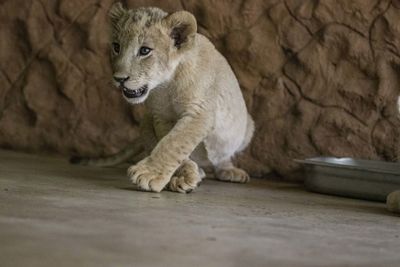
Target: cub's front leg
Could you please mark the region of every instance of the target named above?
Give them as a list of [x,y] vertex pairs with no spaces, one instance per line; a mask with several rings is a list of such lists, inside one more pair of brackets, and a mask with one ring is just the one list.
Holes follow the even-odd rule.
[[135,165],[131,166],[128,170],[128,175],[132,182],[138,186],[138,188],[147,191],[160,192],[169,182],[171,177],[181,164],[187,159],[198,144],[206,137],[208,132],[211,127],[211,123],[210,116],[196,112],[191,113],[187,112],[175,125],[169,133],[161,139],[149,156]]
[[132,183],[137,185],[139,189],[146,191],[150,191],[159,192],[164,188],[169,181],[171,174],[168,169],[164,168],[159,164],[153,160],[150,155],[136,164],[128,168],[128,177],[131,179]]
[[189,193],[193,191],[199,184],[203,178],[201,172],[200,174],[200,169],[196,163],[192,159],[187,159],[178,169],[174,174],[170,181],[168,185],[168,189],[175,192],[185,193]]

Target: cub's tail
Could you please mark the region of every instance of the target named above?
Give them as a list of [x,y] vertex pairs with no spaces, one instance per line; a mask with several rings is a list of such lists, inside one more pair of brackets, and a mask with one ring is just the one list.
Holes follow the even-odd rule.
[[116,154],[111,156],[98,158],[73,157],[70,158],[70,164],[76,164],[89,166],[108,167],[113,166],[133,160],[137,157],[144,153],[144,150],[139,141],[135,140],[131,145],[129,145],[122,150]]

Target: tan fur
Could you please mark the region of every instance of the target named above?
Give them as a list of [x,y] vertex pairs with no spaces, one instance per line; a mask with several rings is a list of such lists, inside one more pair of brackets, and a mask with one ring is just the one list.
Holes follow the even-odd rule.
[[[115,85],[128,92],[147,92],[138,97],[127,97],[126,93],[122,94],[129,103],[134,104],[145,102],[148,112],[147,130],[143,126],[142,136],[146,141],[149,152],[148,156],[128,169],[128,175],[133,183],[143,190],[159,192],[165,188],[179,192],[191,192],[205,175],[200,167],[211,165],[215,168],[217,179],[234,182],[246,182],[250,179],[245,171],[233,166],[231,159],[234,154],[244,149],[250,142],[254,129],[254,124],[247,110],[236,78],[225,58],[219,53],[208,39],[197,32],[197,24],[193,15],[185,11],[168,14],[157,8],[142,8],[134,10],[126,10],[117,2],[110,10],[112,30],[112,42],[120,45],[117,52],[113,43],[111,55],[112,68],[116,78],[127,77],[125,82],[115,82]],[[140,51],[143,46],[152,48],[150,55],[142,56]]]

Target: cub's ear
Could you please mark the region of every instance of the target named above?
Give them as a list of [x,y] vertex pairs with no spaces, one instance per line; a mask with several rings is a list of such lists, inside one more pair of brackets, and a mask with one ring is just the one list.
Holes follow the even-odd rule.
[[111,7],[108,14],[111,20],[112,24],[116,24],[123,15],[125,14],[126,10],[123,6],[121,2],[115,2]]
[[197,30],[197,23],[195,17],[190,13],[186,11],[179,11],[174,13],[173,13],[164,18],[163,22],[169,31],[170,37],[173,39],[175,47],[179,49],[185,49],[190,47],[193,43]]

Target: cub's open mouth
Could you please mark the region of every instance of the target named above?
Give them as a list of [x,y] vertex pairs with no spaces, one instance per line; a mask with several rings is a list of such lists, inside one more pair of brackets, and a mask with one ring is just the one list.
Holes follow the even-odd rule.
[[148,87],[146,84],[138,89],[129,89],[123,86],[120,86],[123,92],[123,95],[128,98],[137,98],[142,96],[146,94],[148,89]]

